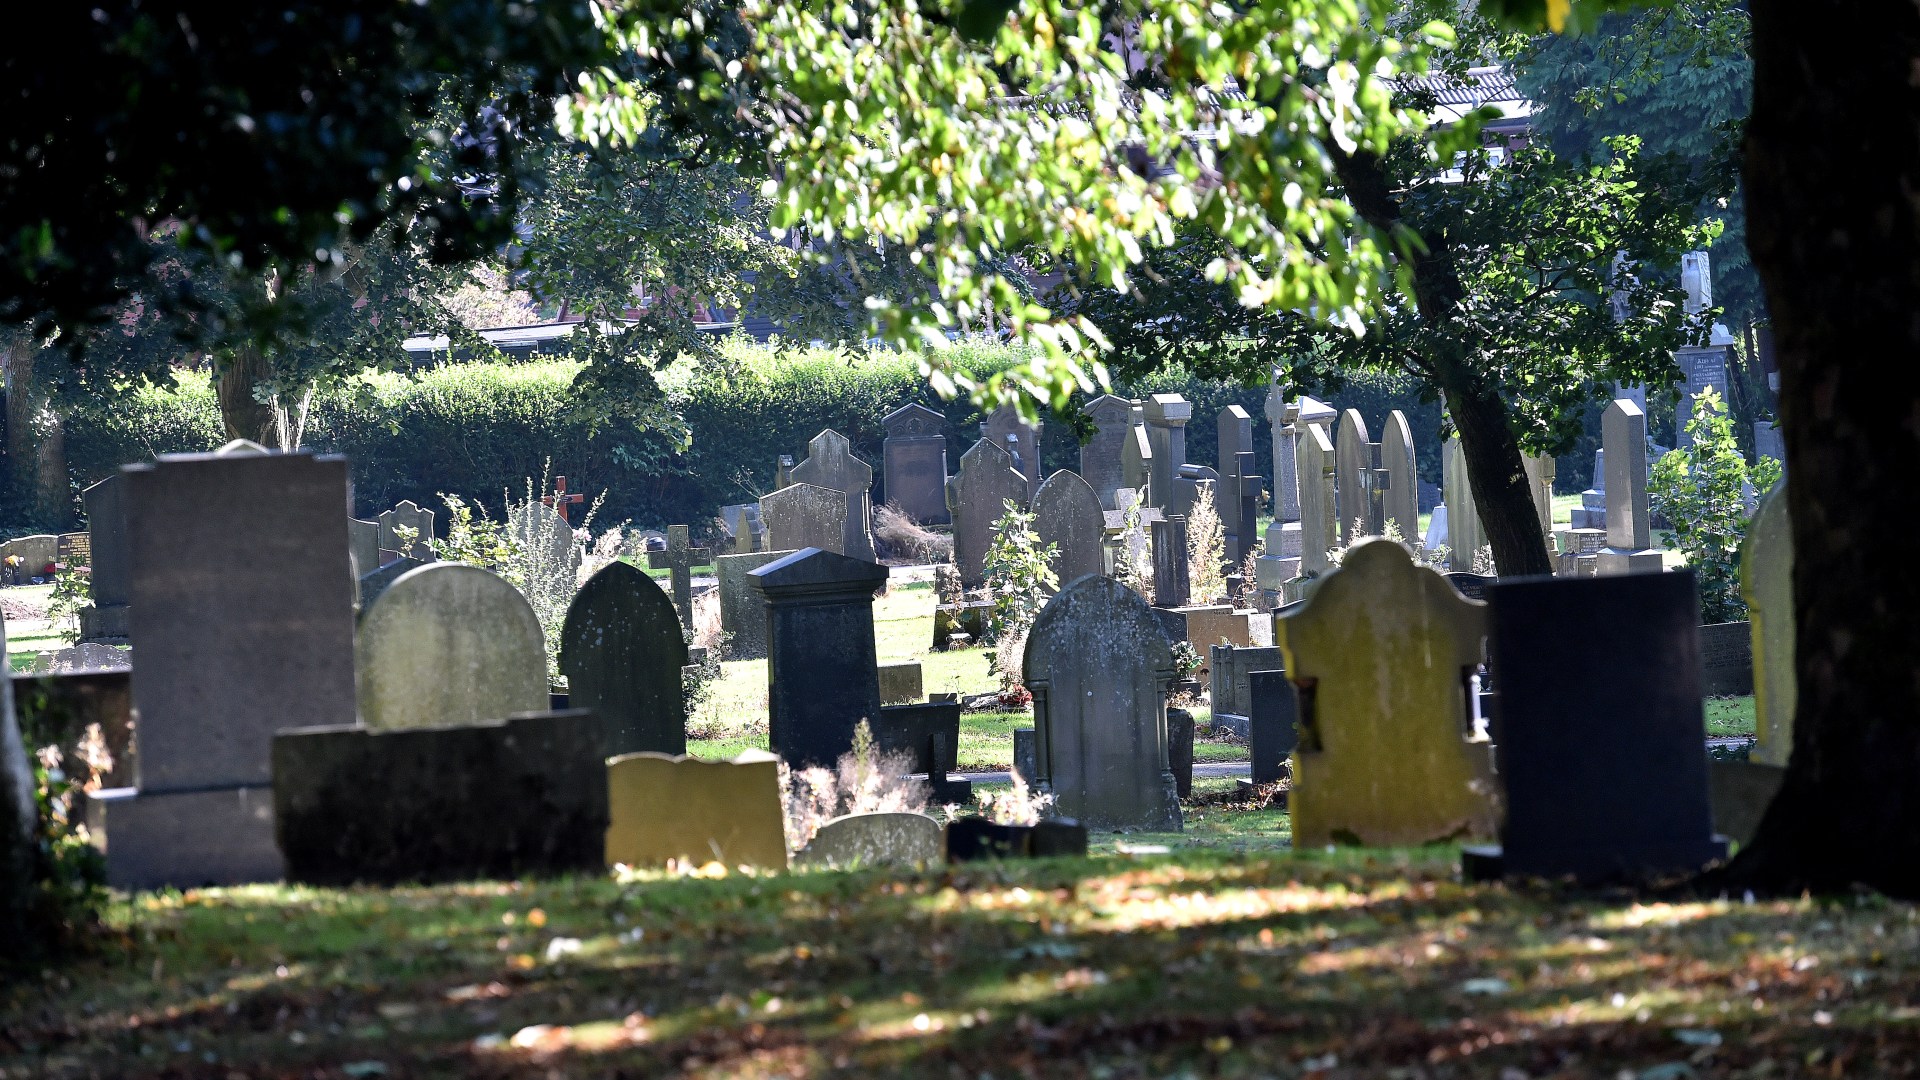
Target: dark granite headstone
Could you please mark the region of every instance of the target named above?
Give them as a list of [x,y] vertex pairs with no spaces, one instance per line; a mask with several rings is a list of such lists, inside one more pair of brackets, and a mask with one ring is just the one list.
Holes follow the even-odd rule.
[[1468,849],[1468,870],[1482,877],[1495,867],[1507,874],[1600,881],[1696,872],[1727,849],[1711,828],[1701,702],[1695,583],[1691,572],[1501,581],[1488,589],[1490,660],[1499,677],[1499,769],[1507,794],[1501,848]]
[[948,862],[965,862],[985,859],[1064,856],[1079,857],[1087,854],[1088,836],[1085,825],[1071,819],[1047,819],[1032,825],[1001,825],[980,817],[966,817],[949,823],[946,832],[946,854]]
[[794,767],[830,766],[851,750],[854,732],[861,719],[871,722],[881,716],[872,607],[873,593],[885,583],[889,571],[884,566],[809,547],[748,573],[769,603],[769,720],[771,749]]
[[1035,782],[1035,736],[1033,728],[1020,728],[1013,731],[1013,751],[1012,772],[1030,786]]
[[82,497],[90,538],[90,558],[89,589],[93,607],[81,610],[81,640],[109,644],[128,644],[130,637],[131,570],[127,528],[124,477],[116,472],[83,491]]
[[1207,652],[1211,706],[1214,712],[1246,715],[1250,713],[1249,678],[1252,672],[1280,670],[1283,666],[1280,650],[1273,646],[1242,647],[1229,645],[1209,645]]
[[1473,600],[1485,600],[1487,587],[1495,582],[1495,577],[1464,572],[1450,572],[1443,575],[1463,597]]
[[1257,670],[1249,673],[1249,695],[1250,705],[1248,739],[1251,761],[1251,778],[1255,784],[1274,783],[1283,778],[1285,762],[1297,744],[1297,701],[1295,689],[1282,670]]
[[1745,621],[1703,625],[1699,627],[1702,682],[1701,689],[1705,696],[1740,696],[1754,694],[1754,674],[1751,624]]
[[1007,501],[1023,507],[1030,501],[1025,475],[1014,470],[1012,457],[1002,448],[983,438],[962,456],[957,472],[948,484],[948,499],[952,512],[955,562],[964,585],[974,587],[984,582],[984,556],[994,536],[994,525],[1004,514]]
[[604,725],[608,756],[647,751],[676,755],[686,753],[686,722],[682,670],[690,660],[675,605],[649,576],[630,563],[615,560],[598,570],[581,588],[568,607],[561,633],[559,665],[568,682],[570,706],[593,711]]
[[1167,711],[1169,761],[1178,796],[1183,799],[1191,797],[1193,776],[1195,723],[1190,711],[1170,707]]
[[[876,749],[908,755],[912,759],[911,772],[932,773],[936,768],[945,771],[957,771],[957,744],[959,736],[961,707],[957,702],[947,703],[924,702],[881,707],[877,721],[870,725]],[[932,754],[935,735],[944,735],[942,754],[937,761]]]
[[1186,517],[1171,515],[1152,524],[1152,551],[1155,606],[1161,608],[1177,608],[1186,606],[1190,599],[1189,558]]
[[883,481],[886,501],[900,509],[921,524],[947,524],[952,520],[945,496],[948,474],[945,416],[917,403],[909,403],[889,413],[881,421],[887,433],[883,446]]
[[604,867],[605,836],[609,821],[606,758],[600,722],[587,710],[519,715],[500,722],[470,726],[376,731],[356,726],[289,730],[276,735],[273,745],[274,803],[278,841],[291,880],[324,885],[389,884],[599,871]]

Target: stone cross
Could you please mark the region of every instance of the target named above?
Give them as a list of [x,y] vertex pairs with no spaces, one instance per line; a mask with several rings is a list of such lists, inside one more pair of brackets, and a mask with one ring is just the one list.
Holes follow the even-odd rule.
[[711,549],[690,546],[689,527],[685,525],[668,525],[667,550],[648,552],[649,567],[655,569],[670,568],[673,603],[683,626],[689,628],[693,626],[691,588],[691,570],[695,566],[708,564],[711,560]]
[[555,478],[555,488],[553,494],[542,497],[541,502],[555,510],[562,522],[570,524],[569,506],[580,504],[586,500],[583,494],[567,494],[568,479],[563,475]]
[[1174,482],[1186,460],[1186,426],[1192,416],[1192,405],[1180,394],[1156,394],[1147,399],[1142,409],[1151,448],[1151,477],[1148,493],[1148,504],[1164,511],[1174,500]]

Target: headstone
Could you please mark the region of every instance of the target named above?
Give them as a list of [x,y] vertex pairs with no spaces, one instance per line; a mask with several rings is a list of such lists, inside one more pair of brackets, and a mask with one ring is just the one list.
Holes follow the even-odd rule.
[[1615,399],[1605,410],[1602,421],[1603,441],[1606,449],[1607,547],[1598,554],[1598,571],[1603,574],[1657,572],[1664,568],[1661,553],[1651,549],[1650,510],[1647,488],[1646,418],[1641,408],[1628,399]]
[[1490,575],[1482,575],[1460,572],[1450,572],[1443,575],[1461,596],[1469,600],[1484,601],[1487,587],[1497,579]]
[[1210,705],[1215,715],[1223,712],[1246,716],[1250,709],[1250,678],[1253,672],[1280,670],[1283,666],[1279,649],[1273,646],[1257,647],[1211,644],[1208,649],[1209,661]]
[[363,578],[383,565],[380,543],[380,527],[378,521],[367,521],[349,516],[347,523],[348,529],[348,539],[353,571],[358,578]]
[[1755,692],[1755,673],[1752,650],[1752,630],[1748,621],[1732,621],[1698,626],[1701,693],[1709,697],[1747,696]]
[[1247,553],[1255,524],[1242,518],[1241,453],[1251,453],[1253,449],[1253,424],[1251,416],[1244,407],[1234,404],[1219,411],[1216,418],[1218,448],[1216,462],[1219,480],[1214,489],[1216,507],[1225,539],[1226,559],[1237,567]]
[[749,579],[750,572],[794,553],[790,549],[718,556],[714,561],[718,581],[722,633],[728,636],[728,659],[761,659],[767,657],[768,635],[768,619],[765,598]]
[[[393,509],[380,513],[377,520],[380,551],[394,553],[394,557],[407,556],[424,561],[434,559],[430,542],[434,537],[435,513],[429,509],[423,509],[410,500],[399,502]],[[410,548],[403,544],[397,532],[401,528],[413,529],[414,539]],[[390,560],[384,557],[378,565],[364,568],[369,571]]]
[[1468,474],[1462,444],[1458,433],[1446,439],[1443,451],[1443,500],[1448,507],[1448,568],[1457,573],[1473,573],[1476,555],[1487,543]]
[[846,493],[842,543],[835,551],[852,557],[875,561],[875,555],[871,533],[871,492],[873,477],[873,468],[853,455],[849,439],[837,432],[827,428],[810,441],[808,458],[792,470],[792,481]]
[[832,766],[851,749],[857,724],[881,715],[872,609],[873,593],[887,581],[886,567],[817,549],[805,549],[750,572],[749,576],[764,593],[770,608],[769,689],[769,739],[772,750],[795,768],[815,765]]
[[1295,688],[1282,669],[1252,671],[1248,674],[1249,726],[1248,739],[1251,763],[1251,780],[1255,785],[1275,783],[1284,778],[1286,760],[1297,748],[1297,708]]
[[672,603],[682,626],[691,628],[693,624],[692,597],[692,568],[711,562],[712,554],[708,548],[692,546],[689,539],[689,527],[684,525],[669,525],[667,529],[667,548],[663,551],[648,553],[648,566],[653,569],[670,569]]
[[592,710],[603,726],[608,756],[645,751],[679,755],[686,751],[686,721],[682,669],[690,662],[681,624],[669,599],[651,578],[628,562],[614,561],[601,568],[582,586],[569,605],[561,632],[559,666],[568,683],[569,707]]
[[1754,423],[1754,442],[1756,462],[1760,458],[1771,458],[1784,466],[1785,460],[1784,434],[1777,421],[1765,420]]
[[[1122,490],[1130,490],[1143,500],[1150,509],[1160,509],[1151,499],[1151,488],[1154,472],[1154,454],[1150,432],[1141,418],[1144,414],[1141,407],[1136,406],[1132,411],[1132,419],[1124,437],[1121,453]],[[1122,509],[1116,492],[1116,509]]]
[[1036,778],[1041,789],[1055,794],[1058,812],[1092,827],[1177,832],[1183,825],[1169,753],[1165,697],[1174,678],[1171,650],[1154,614],[1136,594],[1108,577],[1085,577],[1050,599],[1029,631],[1024,660],[1024,679],[1034,698]]
[[1324,573],[1329,566],[1328,552],[1338,544],[1336,485],[1336,453],[1323,425],[1308,425],[1301,434],[1297,447],[1299,490],[1301,508],[1300,531],[1301,542],[1300,569],[1303,574],[1314,575]]
[[1008,452],[1014,469],[1022,474],[1025,479],[1024,500],[1030,501],[1037,493],[1042,477],[1041,446],[1042,424],[1030,425],[1020,419],[1014,406],[1002,406],[991,414],[981,425],[981,438]]
[[358,583],[359,612],[365,612],[392,583],[407,572],[428,565],[429,562],[404,556],[393,560],[373,571],[362,575]]
[[1204,493],[1209,502],[1213,497],[1210,492],[1218,486],[1219,474],[1212,468],[1185,463],[1178,469],[1173,481],[1173,490],[1163,510],[1167,516],[1190,517],[1194,507]]
[[1364,536],[1378,535],[1379,530],[1371,515],[1373,451],[1367,426],[1357,409],[1347,409],[1341,413],[1335,440],[1335,495],[1338,526],[1341,543],[1350,546]]
[[1042,546],[1053,544],[1056,550],[1051,563],[1060,588],[1083,576],[1105,573],[1105,560],[1102,548],[1105,520],[1098,497],[1092,487],[1078,475],[1065,469],[1056,472],[1043,483],[1033,501],[1034,528]]
[[1604,447],[1595,451],[1592,486],[1582,492],[1582,505],[1572,511],[1570,524],[1573,529],[1596,529],[1604,532],[1606,525],[1605,454]]
[[[1495,583],[1489,591],[1490,667],[1498,673],[1498,740],[1505,809],[1500,851],[1468,854],[1469,867],[1494,854],[1503,873],[1590,881],[1694,873],[1726,850],[1711,834],[1696,633],[1698,605],[1691,572],[1584,579],[1536,579]],[[1577,611],[1579,633],[1567,632]]]
[[1182,799],[1191,797],[1194,759],[1195,722],[1191,713],[1183,709],[1168,707],[1166,711],[1167,719],[1167,739],[1170,771],[1174,775],[1176,795]]
[[750,554],[766,550],[767,540],[767,530],[758,502],[743,504],[733,504],[721,507],[721,517],[733,542],[731,554]]
[[488,570],[459,563],[433,563],[399,576],[362,613],[354,654],[359,672],[359,711],[362,723],[372,729],[462,726],[547,709],[549,689],[543,633],[532,608],[516,588]]
[[[1298,436],[1295,424],[1300,414],[1300,403],[1287,401],[1279,370],[1275,368],[1264,411],[1270,425],[1274,476],[1273,491],[1275,525],[1300,521],[1299,487],[1296,472],[1295,451]],[[1268,555],[1280,555],[1272,541],[1268,539]]]
[[1185,517],[1174,516],[1152,523],[1152,548],[1155,606],[1163,608],[1177,608],[1186,606],[1190,599],[1189,554],[1186,521]]
[[887,812],[850,814],[835,818],[823,824],[805,848],[793,857],[796,865],[848,868],[892,865],[929,866],[940,862],[944,853],[944,833],[941,825],[932,818],[919,813]]
[[1427,532],[1421,541],[1421,545],[1427,552],[1433,552],[1448,545],[1449,525],[1449,510],[1445,503],[1440,503],[1431,510]]
[[91,538],[87,532],[70,532],[58,534],[56,544],[56,562],[62,568],[67,569],[91,566]]
[[1491,745],[1476,728],[1477,703],[1469,695],[1470,676],[1480,663],[1485,607],[1461,598],[1438,573],[1416,566],[1402,545],[1376,540],[1350,548],[1341,568],[1323,577],[1302,606],[1276,620],[1287,673],[1299,690],[1300,742],[1294,758],[1290,804],[1296,848],[1320,847],[1337,841],[1395,847],[1494,834]]
[[26,584],[33,578],[51,579],[49,568],[58,563],[58,537],[51,534],[38,534],[16,538],[0,544],[0,562],[17,556],[21,561],[17,570],[18,584]]
[[1018,728],[1013,731],[1013,752],[1012,773],[1031,788],[1036,784],[1036,758],[1035,731],[1031,728]]
[[318,885],[382,884],[480,879],[512,880],[530,876],[602,871],[608,815],[607,773],[600,724],[589,712],[577,711],[521,715],[475,725],[384,731],[355,726],[285,730],[273,740],[274,817],[289,880]]
[[141,643],[131,690],[139,728],[137,787],[96,791],[88,819],[106,837],[108,881],[119,888],[190,887],[277,879],[283,864],[273,841],[271,739],[280,728],[350,724],[354,716],[354,629],[346,525],[348,477],[345,459],[298,454],[169,455],[122,469],[133,638]]
[[752,750],[728,762],[708,762],[645,752],[616,757],[606,765],[610,823],[605,832],[604,863],[643,868],[662,866],[671,859],[700,866],[715,862],[727,867],[747,866],[779,870],[788,866],[778,757]]
[[1256,474],[1255,454],[1251,451],[1244,451],[1236,455],[1234,482],[1237,488],[1237,532],[1229,539],[1227,554],[1232,566],[1240,566],[1248,556],[1257,554],[1260,546],[1259,518],[1265,483],[1263,478]]
[[1553,485],[1557,475],[1557,461],[1550,455],[1523,454],[1522,460],[1543,538],[1550,538],[1553,529],[1552,514]]
[[87,671],[131,671],[131,654],[123,649],[93,642],[82,642],[75,646],[39,654],[30,670],[36,674],[45,674]]
[[880,699],[883,705],[920,702],[925,698],[922,664],[918,660],[877,664],[877,677]]
[[579,552],[571,525],[551,507],[538,501],[509,509],[508,528],[530,557],[524,560],[530,575],[537,575],[541,580],[527,582],[528,590],[556,595],[571,588],[577,571]]
[[1086,403],[1082,408],[1095,426],[1094,437],[1080,449],[1080,474],[1094,490],[1103,510],[1121,509],[1114,496],[1119,488],[1137,486],[1128,482],[1123,465],[1126,444],[1131,432],[1133,404],[1128,399],[1105,393]]
[[773,489],[778,490],[789,486],[792,482],[791,475],[794,464],[794,459],[792,455],[778,455],[776,470],[776,480]]
[[1413,437],[1405,415],[1398,409],[1389,413],[1380,443],[1381,469],[1377,475],[1384,480],[1384,490],[1381,494],[1384,510],[1383,524],[1390,521],[1395,524],[1402,539],[1410,545],[1420,545],[1418,494],[1418,478]]
[[949,483],[949,503],[952,508],[955,561],[964,585],[971,588],[984,582],[984,556],[994,536],[994,525],[1005,512],[1005,504],[1010,501],[1022,507],[1027,504],[1027,486],[1024,476],[1013,470],[1011,456],[987,440],[982,438],[962,457],[958,472]]
[[940,413],[916,403],[909,403],[887,414],[881,421],[887,433],[883,448],[884,487],[887,501],[921,524],[947,524],[952,520],[946,503],[947,463],[946,419]]
[[1742,548],[1740,571],[1741,593],[1749,607],[1757,742],[1750,755],[1752,761],[1784,768],[1791,752],[1797,697],[1795,658],[1796,629],[1792,588],[1793,546],[1786,483],[1781,481],[1765,496],[1750,523]]
[[1143,404],[1143,417],[1149,440],[1151,478],[1148,487],[1149,504],[1164,511],[1174,499],[1174,482],[1182,465],[1186,464],[1186,425],[1191,418],[1192,406],[1180,394],[1157,394],[1149,397]]
[[1714,389],[1724,401],[1729,391],[1728,363],[1729,347],[1723,344],[1681,348],[1674,355],[1682,374],[1682,380],[1676,418],[1676,449],[1686,449],[1693,442],[1687,426],[1694,414],[1697,400],[1708,388]]
[[837,554],[844,553],[850,498],[846,492],[804,483],[796,483],[763,496],[760,500],[761,511],[768,530],[768,544],[772,550],[795,550],[814,546]]
[[88,488],[81,494],[91,542],[89,585],[92,607],[80,611],[81,640],[111,644],[127,644],[130,640],[130,615],[131,579],[129,541],[126,529],[125,480],[117,471]]

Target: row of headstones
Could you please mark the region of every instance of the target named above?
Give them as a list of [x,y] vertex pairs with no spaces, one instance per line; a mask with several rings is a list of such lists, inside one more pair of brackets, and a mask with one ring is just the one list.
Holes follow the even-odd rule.
[[28,535],[0,542],[0,584],[17,585],[49,581],[57,570],[88,565],[91,557],[89,535],[84,532]]

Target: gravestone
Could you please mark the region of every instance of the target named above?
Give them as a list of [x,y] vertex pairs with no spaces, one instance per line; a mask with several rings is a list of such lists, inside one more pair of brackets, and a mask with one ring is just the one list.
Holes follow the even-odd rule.
[[1595,451],[1592,486],[1581,493],[1582,505],[1572,510],[1570,524],[1573,529],[1594,529],[1604,531],[1606,527],[1605,451],[1604,447]]
[[357,578],[362,578],[378,569],[382,564],[380,544],[380,527],[378,522],[349,517],[347,521],[349,546],[353,571]]
[[568,682],[569,707],[592,710],[603,726],[606,755],[646,751],[680,755],[686,750],[686,721],[682,669],[688,665],[688,647],[672,604],[651,577],[627,562],[614,561],[601,568],[582,586],[569,605],[561,632],[559,667]]
[[1754,762],[1784,768],[1792,749],[1794,716],[1797,704],[1795,653],[1796,630],[1792,586],[1793,548],[1786,482],[1781,480],[1763,499],[1750,522],[1741,553],[1740,576],[1741,594],[1749,607],[1757,740],[1750,756]]
[[778,870],[787,867],[788,855],[785,838],[778,757],[750,750],[729,762],[712,762],[648,752],[614,757],[606,766],[610,821],[605,833],[604,863],[651,869],[672,860],[699,866],[715,862],[727,867],[747,866]]
[[811,485],[845,493],[845,510],[842,523],[843,539],[836,552],[874,562],[875,556],[871,532],[871,492],[873,477],[873,468],[853,455],[849,439],[832,429],[826,429],[810,440],[808,458],[793,468],[791,476],[794,483]]
[[669,525],[667,529],[667,546],[665,551],[648,552],[648,566],[653,569],[670,569],[670,580],[672,603],[682,626],[691,629],[693,622],[692,599],[692,568],[710,563],[712,553],[708,548],[692,546],[689,539],[689,527],[684,525]]
[[[1276,528],[1283,523],[1298,522],[1300,513],[1298,485],[1295,460],[1295,449],[1298,437],[1295,426],[1300,414],[1300,403],[1286,401],[1286,389],[1276,367],[1264,408],[1264,413],[1270,425],[1274,481],[1273,508]],[[1268,555],[1279,555],[1274,542],[1268,539]]]
[[1128,399],[1109,394],[1103,394],[1086,403],[1082,408],[1095,427],[1094,437],[1079,449],[1080,474],[1094,490],[1103,510],[1117,510],[1116,493],[1121,487],[1133,487],[1126,476],[1123,462],[1127,441],[1131,434],[1133,404]]
[[1324,425],[1307,425],[1301,433],[1297,446],[1297,467],[1301,510],[1300,527],[1300,572],[1309,575],[1323,574],[1330,567],[1328,552],[1337,546],[1339,533],[1336,491],[1336,453]]
[[348,474],[344,458],[297,454],[173,454],[122,469],[133,638],[141,643],[131,689],[138,725],[137,787],[98,791],[89,807],[89,822],[106,836],[108,883],[120,888],[191,887],[277,879],[283,864],[273,841],[271,739],[280,728],[350,724],[354,716],[354,629],[346,525]]
[[1190,517],[1193,509],[1202,496],[1211,501],[1213,497],[1211,491],[1217,487],[1219,476],[1216,470],[1203,466],[1186,464],[1179,467],[1173,481],[1173,491],[1163,511],[1168,516]]
[[88,671],[131,671],[131,657],[127,650],[93,642],[81,642],[75,646],[39,654],[30,670],[37,674]]
[[884,488],[887,501],[921,524],[948,524],[952,519],[946,502],[947,460],[946,419],[940,413],[916,403],[909,403],[887,414],[882,420],[886,433],[883,449]]
[[[387,553],[373,569],[395,557],[408,556],[425,562],[434,558],[430,542],[434,536],[435,513],[429,509],[423,509],[410,500],[403,500],[392,509],[377,515],[379,550]],[[414,530],[414,540],[410,548],[402,543],[397,531],[402,528]]]
[[743,504],[731,504],[720,508],[722,520],[732,540],[731,554],[749,554],[767,550],[767,528],[762,518],[759,503]]
[[[1154,454],[1150,432],[1142,419],[1144,413],[1141,407],[1135,406],[1132,411],[1132,418],[1123,441],[1121,456],[1122,490],[1130,490],[1151,509],[1158,510],[1159,506],[1152,502],[1151,493],[1154,471]],[[1116,509],[1121,509],[1116,493]]]
[[1468,474],[1460,437],[1456,433],[1446,440],[1443,451],[1443,500],[1448,508],[1448,568],[1457,573],[1473,573],[1476,555],[1487,543]]
[[938,822],[924,814],[898,812],[850,814],[835,818],[823,824],[805,848],[793,857],[797,865],[844,868],[892,865],[929,866],[939,863],[944,855],[944,831]]
[[772,550],[796,550],[813,547],[839,554],[845,549],[850,497],[843,491],[802,483],[795,483],[761,497],[760,507],[768,532],[767,542]]
[[1500,848],[1469,851],[1465,863],[1476,877],[1494,872],[1589,881],[1694,873],[1726,851],[1711,831],[1696,632],[1698,605],[1692,572],[1612,577],[1502,581],[1489,588],[1488,617],[1491,668],[1498,673],[1499,750],[1505,809]]
[[1468,699],[1468,678],[1480,662],[1485,606],[1462,599],[1438,573],[1415,565],[1401,544],[1374,539],[1350,549],[1341,567],[1322,578],[1303,604],[1275,621],[1286,670],[1299,691],[1300,741],[1294,757],[1290,803],[1296,848],[1318,847],[1337,842],[1398,846],[1493,835],[1495,819],[1490,744],[1474,723],[1478,704]]
[[509,509],[508,527],[530,557],[525,560],[530,575],[540,579],[528,582],[528,590],[555,595],[570,593],[578,567],[580,554],[571,525],[551,507],[541,502],[534,502]]
[[395,884],[603,872],[608,810],[607,772],[600,723],[587,711],[520,715],[475,725],[383,731],[354,726],[285,730],[273,740],[274,818],[289,880],[317,885]]
[[1248,740],[1250,759],[1250,780],[1256,785],[1276,783],[1285,778],[1285,763],[1297,747],[1297,708],[1295,688],[1282,669],[1250,671],[1248,683]]
[[1236,488],[1238,531],[1230,540],[1227,551],[1229,562],[1236,567],[1242,565],[1247,557],[1258,552],[1260,544],[1258,524],[1265,480],[1256,474],[1255,454],[1251,451],[1244,451],[1236,455],[1235,472],[1232,481]]
[[928,774],[933,800],[939,804],[972,802],[971,782],[966,780],[947,781],[946,774],[956,769],[961,707],[957,701],[948,700],[886,706],[880,709],[877,721],[869,725],[875,747],[878,751],[905,756],[909,762],[907,772]]
[[52,578],[48,569],[58,562],[58,537],[51,534],[38,534],[16,538],[0,544],[0,561],[17,556],[22,561],[17,571],[20,584],[26,584],[32,578]]
[[1250,549],[1255,523],[1242,519],[1243,497],[1239,454],[1253,451],[1253,424],[1251,416],[1244,407],[1234,404],[1220,410],[1216,418],[1217,454],[1216,463],[1219,480],[1214,489],[1216,511],[1221,522],[1228,563],[1238,566]]
[[856,725],[881,716],[872,608],[873,593],[886,583],[887,568],[817,549],[805,549],[748,573],[769,604],[769,738],[771,749],[796,769],[811,765],[832,766],[851,749]]
[[1658,572],[1664,568],[1661,553],[1651,549],[1650,508],[1647,487],[1647,463],[1646,420],[1643,410],[1629,399],[1614,399],[1603,413],[1602,428],[1606,455],[1607,547],[1598,553],[1598,573],[1607,574]]
[[1174,680],[1171,650],[1151,609],[1131,590],[1106,577],[1087,577],[1072,584],[1050,600],[1029,631],[1024,658],[1024,682],[1034,697],[1035,779],[1040,788],[1055,795],[1058,813],[1097,828],[1179,831],[1183,825],[1169,751],[1165,698]]
[[1374,450],[1366,424],[1357,409],[1348,409],[1341,413],[1335,439],[1335,509],[1341,543],[1350,546],[1363,536],[1379,535],[1379,526],[1372,512],[1372,476]]
[[995,411],[980,425],[981,439],[1008,452],[1013,468],[1025,478],[1023,505],[1036,495],[1042,479],[1041,449],[1042,425],[1036,424],[1030,425],[1020,419],[1014,406],[1003,406]]
[[1727,345],[1711,345],[1683,348],[1675,352],[1675,360],[1683,375],[1675,420],[1676,450],[1691,447],[1692,439],[1687,427],[1695,412],[1697,399],[1709,388],[1715,389],[1724,402],[1729,392],[1728,356],[1731,350]]
[[1413,437],[1405,415],[1398,409],[1389,413],[1380,443],[1381,468],[1376,476],[1384,481],[1384,491],[1380,494],[1383,505],[1383,523],[1392,522],[1405,542],[1411,545],[1420,545],[1418,493],[1418,477]]
[[1017,778],[1031,788],[1036,784],[1035,731],[1031,728],[1021,728],[1013,730],[1013,757],[1011,775]]
[[723,634],[730,635],[727,659],[765,659],[768,645],[768,619],[765,598],[747,576],[751,571],[793,554],[789,549],[720,556],[714,560],[720,596],[721,625]]
[[70,532],[58,534],[56,541],[56,561],[61,568],[66,569],[91,566],[91,538],[87,532]]
[[1279,670],[1283,665],[1278,647],[1240,646],[1212,644],[1208,646],[1210,698],[1211,710],[1217,715],[1223,712],[1243,716],[1248,715],[1250,708],[1250,678],[1253,672]]
[[1752,630],[1747,620],[1700,625],[1697,631],[1699,639],[1698,650],[1701,662],[1700,681],[1702,693],[1709,697],[1746,696],[1755,692],[1755,673],[1752,650]]
[[1189,558],[1186,523],[1185,517],[1174,516],[1152,523],[1152,542],[1154,605],[1161,608],[1178,608],[1186,606],[1190,600]]
[[1056,549],[1050,564],[1055,572],[1058,587],[1063,587],[1082,576],[1105,573],[1105,560],[1102,548],[1105,518],[1094,489],[1078,475],[1065,469],[1056,472],[1042,484],[1033,502],[1034,528],[1042,547],[1051,543]]
[[542,628],[527,601],[516,588],[488,570],[457,563],[433,563],[400,575],[363,611],[354,651],[359,674],[359,711],[362,723],[372,729],[463,726],[547,709],[549,688]]
[[1461,596],[1470,600],[1481,601],[1485,599],[1486,588],[1497,579],[1493,576],[1459,572],[1450,572],[1443,575]]
[[923,679],[923,665],[918,661],[877,664],[876,674],[881,702],[885,705],[920,702],[925,698]]
[[948,498],[952,512],[955,562],[964,586],[971,588],[984,583],[984,554],[994,537],[994,525],[1005,512],[1005,504],[1010,501],[1021,507],[1027,506],[1027,487],[1025,477],[1013,470],[1011,456],[983,437],[962,457],[958,472],[949,483]]
[[1148,495],[1149,505],[1170,513],[1168,506],[1175,501],[1174,482],[1186,460],[1186,426],[1192,416],[1192,406],[1180,394],[1154,394],[1144,401],[1142,411],[1150,451]]
[[1785,456],[1784,434],[1777,421],[1765,420],[1754,423],[1754,442],[1756,465],[1759,458],[1765,457],[1780,462],[1784,470]]
[[1557,474],[1557,461],[1550,455],[1522,454],[1522,461],[1542,535],[1546,539],[1549,550],[1552,550],[1552,503],[1553,487]]
[[407,572],[431,564],[427,561],[404,556],[389,562],[377,569],[361,576],[358,583],[358,611],[365,612],[392,583]]

